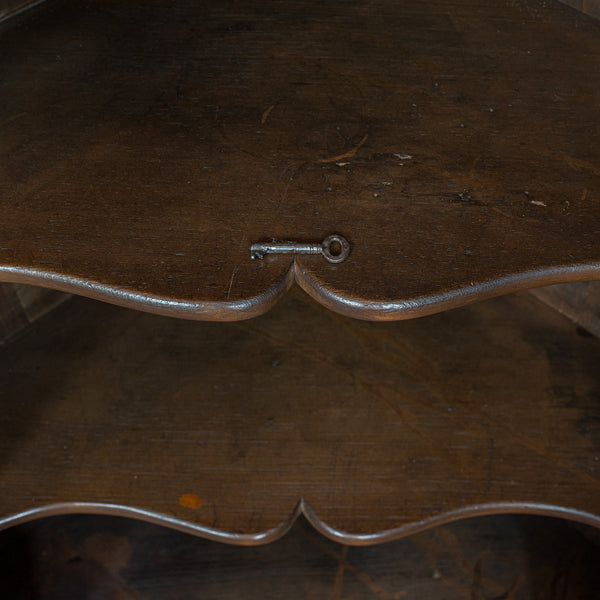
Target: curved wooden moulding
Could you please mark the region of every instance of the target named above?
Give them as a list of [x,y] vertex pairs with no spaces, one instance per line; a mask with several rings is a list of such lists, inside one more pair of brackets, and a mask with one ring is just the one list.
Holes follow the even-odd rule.
[[298,515],[303,513],[320,532],[346,543],[365,544],[388,540],[455,519],[500,512],[527,512],[560,516],[600,527],[600,442],[598,420],[600,347],[597,338],[577,333],[576,326],[528,294],[503,297],[422,319],[391,323],[373,323],[344,318],[315,304],[306,295],[294,291],[269,313],[254,320],[231,323],[197,323],[136,312],[79,298],[69,300],[0,352],[4,375],[0,393],[0,522],[3,527],[44,515],[68,512],[96,512],[134,516],[207,537],[240,544],[264,543],[283,535]]
[[256,546],[275,542],[289,532],[298,518],[302,516],[320,533],[332,540],[346,545],[363,546],[378,544],[392,541],[442,525],[463,519],[502,514],[526,514],[546,516],[568,520],[600,528],[600,518],[596,515],[565,508],[541,504],[513,503],[486,504],[470,507],[388,530],[364,534],[349,533],[337,530],[322,521],[302,498],[288,519],[278,526],[264,532],[246,533],[224,531],[182,520],[163,514],[121,505],[86,503],[70,503],[51,505],[13,515],[0,521],[0,531],[10,527],[48,517],[69,514],[89,514],[124,517],[151,523],[214,541],[241,546]]
[[596,265],[563,267],[538,271],[531,270],[489,281],[475,282],[464,288],[458,287],[438,293],[392,300],[369,299],[352,295],[345,295],[338,290],[332,290],[294,259],[288,270],[283,272],[273,286],[257,296],[226,301],[184,300],[166,296],[160,297],[128,289],[108,286],[99,282],[23,269],[7,269],[0,272],[6,281],[31,284],[80,295],[124,307],[160,315],[193,320],[222,321],[235,321],[253,318],[267,312],[283,297],[293,284],[297,284],[319,303],[342,315],[364,320],[377,321],[403,320],[421,317],[521,290],[548,285],[576,281],[592,281],[599,278],[600,269]]
[[[600,277],[600,152],[597,142],[600,117],[600,24],[558,3],[461,1],[321,3],[237,2],[179,2],[167,8],[156,0],[135,8],[125,2],[90,1],[77,3],[49,2],[0,26],[0,279],[56,288],[152,312],[193,319],[232,320],[255,316],[268,309],[294,279],[316,299],[341,313],[365,319],[399,319],[428,314],[525,287]],[[333,232],[344,235],[353,245],[347,261],[333,265],[318,256],[250,260],[250,243],[263,240],[320,241]]]

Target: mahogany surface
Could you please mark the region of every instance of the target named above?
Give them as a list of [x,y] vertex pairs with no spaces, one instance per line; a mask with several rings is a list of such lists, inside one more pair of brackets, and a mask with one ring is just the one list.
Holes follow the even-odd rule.
[[345,318],[321,307],[301,292],[293,292],[266,316],[236,323],[198,323],[146,314],[80,298],[68,300],[7,347],[0,348],[4,372],[0,395],[0,511],[2,527],[50,513],[91,512],[130,515],[233,543],[262,543],[282,535],[300,511],[325,535],[354,544],[375,543],[462,517],[499,512],[526,512],[558,515],[600,526],[599,339],[578,333],[575,325],[528,294],[499,298],[422,319],[392,323],[372,323]]
[[[265,311],[294,279],[312,295],[339,312],[367,319],[397,319],[426,314],[519,288],[563,281],[599,278],[600,268],[600,84],[600,23],[559,3],[534,0],[377,2],[206,2],[150,0],[141,5],[113,0],[49,2],[0,26],[0,279],[56,288],[150,311],[190,318],[224,320],[245,318]],[[273,238],[318,241],[335,232],[344,235],[353,245],[347,261],[333,266],[319,256],[250,260],[250,243]]]

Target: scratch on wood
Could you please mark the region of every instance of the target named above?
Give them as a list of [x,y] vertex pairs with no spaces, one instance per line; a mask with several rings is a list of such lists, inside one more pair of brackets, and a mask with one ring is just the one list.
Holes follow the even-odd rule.
[[586,200],[587,196],[587,192],[588,192],[587,188],[584,188],[582,193],[581,200],[584,201]]
[[[528,218],[523,216],[513,215],[503,211],[489,202],[479,198],[478,204],[488,208],[497,213],[509,219],[521,222],[534,223],[540,223],[540,219]],[[484,188],[493,185],[493,181],[480,177],[472,177],[472,187],[486,189]],[[438,176],[442,176],[449,179],[453,179],[455,175],[451,172],[445,169],[441,169],[430,166],[428,167],[422,167]]]
[[494,438],[490,438],[490,443],[488,457],[488,465],[487,480],[485,492],[489,492],[491,485],[492,464],[493,460],[494,446]]
[[576,171],[586,170],[590,171],[596,175],[600,175],[600,168],[593,164],[588,162],[571,156],[563,152],[562,155],[565,161],[570,168]]
[[321,159],[317,162],[322,163],[338,162],[343,159],[350,158],[354,157],[356,153],[362,146],[368,138],[368,134],[365,134],[358,144],[352,149],[347,152],[337,156],[324,159]]
[[261,120],[261,124],[263,124],[264,125],[271,112],[275,107],[275,105],[272,105],[269,107],[263,112]]
[[488,206],[492,210],[497,213],[509,219],[514,220],[531,223],[538,223],[542,222],[538,219],[528,218],[507,213],[496,207],[490,204],[482,203],[483,206]]
[[235,276],[239,268],[239,266],[236,266],[233,271],[232,274],[229,284],[227,295],[227,300],[231,299],[230,298],[230,295],[234,279]]

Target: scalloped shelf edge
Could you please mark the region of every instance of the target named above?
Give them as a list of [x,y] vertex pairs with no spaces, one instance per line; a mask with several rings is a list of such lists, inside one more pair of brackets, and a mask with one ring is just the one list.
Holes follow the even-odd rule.
[[482,281],[466,287],[459,287],[439,293],[392,301],[373,301],[352,298],[329,290],[325,284],[312,277],[307,272],[302,272],[296,276],[296,281],[302,289],[323,306],[343,315],[370,321],[392,321],[423,317],[466,305],[519,291],[550,285],[580,281],[591,281],[600,279],[600,262],[584,265],[556,267],[526,271]]
[[193,320],[216,321],[238,321],[257,317],[269,311],[295,283],[321,305],[341,315],[368,321],[388,321],[403,320],[426,316],[506,294],[549,285],[572,282],[600,280],[600,262],[532,270],[482,281],[466,287],[459,287],[438,293],[396,300],[379,300],[354,297],[331,289],[323,282],[318,280],[294,258],[287,271],[272,286],[259,295],[242,300],[206,301],[189,301],[149,294],[127,289],[109,286],[92,280],[54,273],[17,267],[0,267],[0,282],[29,284],[78,295],[120,306],[159,315]]
[[336,529],[321,520],[306,501],[302,497],[288,518],[279,525],[263,532],[247,534],[223,531],[143,509],[112,504],[81,502],[60,503],[28,510],[0,519],[0,531],[19,525],[47,517],[71,514],[91,514],[131,518],[147,522],[213,541],[242,546],[256,546],[275,542],[287,534],[300,516],[304,516],[316,531],[337,543],[355,546],[368,546],[393,541],[443,525],[470,518],[503,514],[526,514],[559,518],[591,526],[600,529],[600,516],[575,509],[545,504],[525,502],[502,502],[479,504],[450,511],[415,522],[389,529],[367,534],[356,534]]

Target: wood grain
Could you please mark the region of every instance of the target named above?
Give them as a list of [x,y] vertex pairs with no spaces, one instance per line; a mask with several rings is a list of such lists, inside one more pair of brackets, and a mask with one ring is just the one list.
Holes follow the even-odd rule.
[[[0,271],[2,280],[35,283],[154,312],[196,319],[234,320],[255,315],[269,309],[293,281],[334,310],[365,319],[398,319],[428,314],[505,292],[550,283],[599,278],[600,268],[600,153],[597,142],[600,119],[600,87],[592,74],[600,72],[600,24],[559,3],[528,0],[482,3],[475,0],[411,2],[270,2],[147,2],[141,7],[118,1],[50,2],[7,22],[0,31]],[[319,241],[333,233],[343,234],[353,246],[346,262],[332,266],[318,256],[250,261],[250,243],[274,238]]]
[[[71,299],[0,353],[3,366],[0,425],[0,514],[3,527],[44,515],[68,512],[94,512],[135,516],[215,539],[241,544],[263,543],[282,535],[301,512],[325,535],[352,544],[375,543],[466,516],[502,512],[529,512],[556,515],[600,526],[599,339],[577,334],[575,325],[528,294],[497,299],[423,319],[384,324],[351,320],[329,312],[297,291],[257,320],[230,324],[196,323],[144,314],[78,298]],[[195,496],[194,506],[183,499]]]

